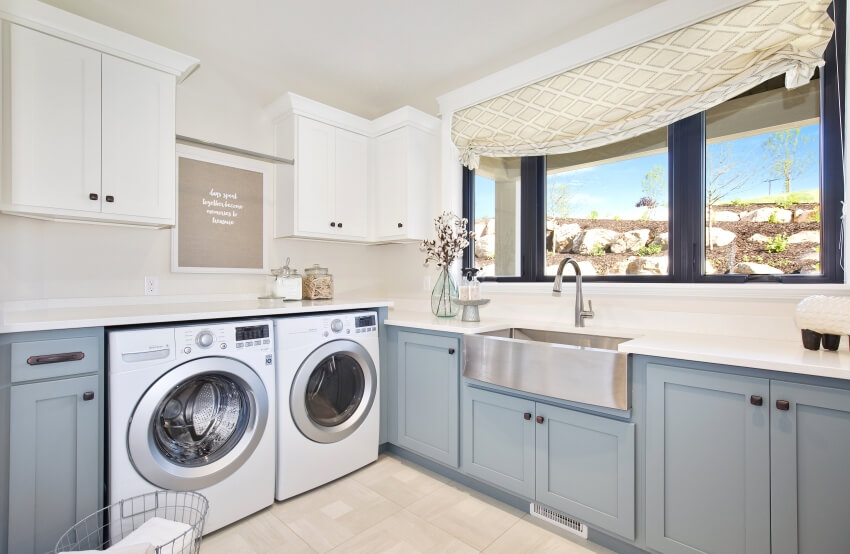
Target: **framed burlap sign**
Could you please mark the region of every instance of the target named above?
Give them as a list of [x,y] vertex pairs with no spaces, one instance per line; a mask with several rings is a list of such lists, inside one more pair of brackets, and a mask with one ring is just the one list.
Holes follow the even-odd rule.
[[172,233],[172,272],[212,273],[269,273],[267,240],[271,236],[272,164],[225,153],[179,144],[177,148],[177,224]]

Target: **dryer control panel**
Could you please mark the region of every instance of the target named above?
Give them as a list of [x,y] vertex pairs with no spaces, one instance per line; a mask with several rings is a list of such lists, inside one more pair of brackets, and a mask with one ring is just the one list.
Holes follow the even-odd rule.
[[178,330],[178,350],[186,355],[194,353],[219,351],[252,349],[271,350],[271,325],[267,323],[247,325],[217,325],[186,327]]

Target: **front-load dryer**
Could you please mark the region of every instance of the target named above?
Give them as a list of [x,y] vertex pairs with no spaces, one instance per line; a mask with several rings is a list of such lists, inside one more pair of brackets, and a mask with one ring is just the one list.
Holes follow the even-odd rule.
[[159,489],[197,490],[209,499],[209,507],[204,532],[211,532],[272,504],[274,500],[276,423],[275,373],[272,323],[269,319],[248,321],[121,330],[108,333],[109,357],[108,413],[109,421],[108,495],[110,503]]
[[347,474],[376,460],[378,455],[380,418],[379,407],[379,345],[376,312],[354,312],[275,319],[278,372],[278,443],[276,499],[282,500],[310,490]]

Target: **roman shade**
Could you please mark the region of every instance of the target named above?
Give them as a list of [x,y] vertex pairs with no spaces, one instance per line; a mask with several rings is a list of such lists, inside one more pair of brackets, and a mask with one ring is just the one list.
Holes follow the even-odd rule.
[[644,134],[713,107],[742,93],[766,80],[785,73],[786,87],[793,88],[809,82],[816,66],[823,65],[823,53],[833,33],[834,24],[826,12],[831,0],[757,0],[736,9],[464,109],[454,112],[452,122],[452,139],[460,154],[460,162],[474,170],[481,155],[500,157],[569,153],[596,147]]

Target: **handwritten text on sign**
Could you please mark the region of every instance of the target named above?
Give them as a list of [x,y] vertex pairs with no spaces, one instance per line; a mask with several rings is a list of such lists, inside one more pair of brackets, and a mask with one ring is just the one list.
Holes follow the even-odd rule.
[[205,212],[211,216],[211,222],[215,224],[228,225],[233,225],[244,205],[235,203],[238,199],[238,193],[230,193],[217,191],[211,187],[207,198],[202,198],[202,204],[206,208]]

